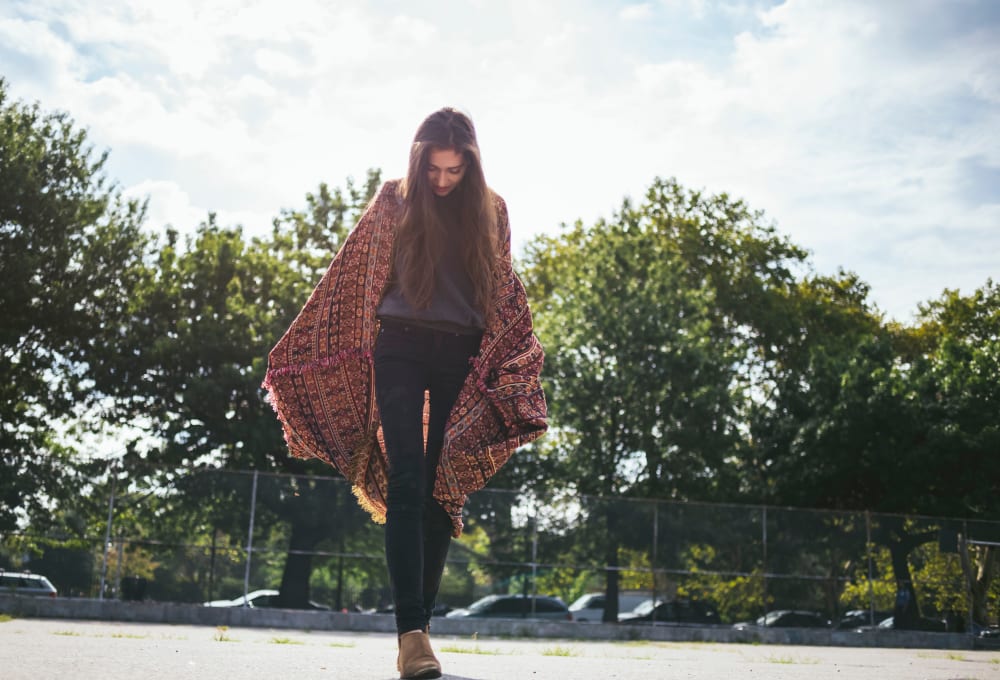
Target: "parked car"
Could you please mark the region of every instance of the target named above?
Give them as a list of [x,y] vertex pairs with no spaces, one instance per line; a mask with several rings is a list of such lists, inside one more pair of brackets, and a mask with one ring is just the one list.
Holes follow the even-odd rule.
[[839,629],[855,629],[864,626],[874,626],[892,616],[892,611],[877,611],[873,612],[867,609],[860,609],[858,610],[850,610],[843,613],[836,626]]
[[[394,602],[370,609],[358,609],[355,613],[378,614],[394,614],[395,610]],[[432,618],[443,617],[455,608],[447,604],[436,603],[432,611]]]
[[638,624],[661,622],[668,623],[721,624],[721,619],[715,607],[703,601],[684,599],[665,601],[648,599],[632,611],[619,615],[619,623]]
[[[577,622],[601,622],[603,619],[606,597],[604,593],[588,593],[580,597],[568,606],[573,615],[573,620]],[[650,599],[647,595],[639,593],[619,593],[618,600],[618,615],[631,612],[638,606]]]
[[[241,595],[235,598],[205,602],[203,606],[214,607],[239,607],[262,608],[278,608],[279,591],[271,589],[263,589],[249,592],[245,597]],[[317,610],[330,610],[330,607],[310,600],[306,609]]]
[[773,610],[753,621],[746,621],[733,624],[734,629],[746,629],[754,627],[789,627],[812,628],[822,628],[831,626],[831,621],[821,614],[816,612],[800,610]]
[[[913,626],[907,629],[929,632],[947,632],[947,625],[945,621],[931,618],[923,617]],[[865,632],[873,630],[889,630],[896,629],[894,616],[889,616],[881,621],[875,626],[861,626],[855,629],[859,632]]]
[[11,572],[0,570],[0,593],[29,596],[57,597],[57,590],[45,576],[28,572]]
[[572,621],[573,617],[566,604],[560,598],[548,596],[528,596],[521,594],[509,594],[507,595],[490,595],[480,599],[465,608],[454,609],[446,614],[446,618],[494,618],[517,619],[521,618]]

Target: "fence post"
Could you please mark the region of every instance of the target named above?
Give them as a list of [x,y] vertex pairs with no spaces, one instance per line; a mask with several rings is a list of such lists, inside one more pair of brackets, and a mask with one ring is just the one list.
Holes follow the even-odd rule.
[[110,545],[113,516],[115,498],[116,478],[114,460],[109,465],[109,475],[111,479],[108,517],[106,527],[102,564],[99,595],[98,599],[103,601],[106,582],[108,557]]
[[537,500],[535,501],[532,516],[532,544],[531,567],[532,592],[531,607],[531,612],[533,616],[536,611],[537,585],[537,559],[538,537],[537,523],[538,505]]
[[249,585],[251,565],[253,534],[254,528],[255,510],[259,471],[254,469],[252,488],[251,504],[247,545],[247,551],[244,582],[244,607],[247,603],[247,596],[249,592]]
[[[959,558],[962,583],[967,596],[967,611],[965,624],[967,633],[972,641],[976,637],[974,613],[974,601],[973,584],[970,580],[971,573],[967,574],[963,566],[970,557],[968,551],[968,525],[967,520],[962,519],[962,532],[959,541],[958,549],[960,550]],[[988,624],[985,620],[983,623]]]
[[218,528],[213,526],[212,542],[210,556],[210,564],[208,588],[208,600],[214,600],[214,580],[216,561]]
[[118,599],[121,599],[121,587],[122,569],[124,557],[124,535],[119,531],[117,550],[117,559],[114,592]]
[[768,570],[767,563],[767,506],[762,506],[762,588],[763,596],[763,612],[765,615],[768,611],[767,592],[767,574]]
[[653,543],[651,553],[651,575],[652,579],[651,588],[651,598],[654,604],[654,622],[655,620],[655,607],[657,595],[656,580],[656,566],[658,559],[658,514],[659,502],[655,500],[653,502],[654,509],[653,526]]
[[866,552],[868,571],[868,589],[870,614],[869,623],[873,626],[877,624],[875,620],[875,610],[873,580],[874,574],[873,561],[871,549],[872,544],[871,533],[871,514],[869,510],[865,510],[866,528]]

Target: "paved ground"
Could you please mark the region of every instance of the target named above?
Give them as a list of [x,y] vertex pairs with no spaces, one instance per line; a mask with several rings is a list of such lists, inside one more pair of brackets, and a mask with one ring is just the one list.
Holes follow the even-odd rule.
[[[0,680],[151,680],[160,678],[221,680],[280,679],[298,680],[350,678],[354,679],[391,680],[395,678],[395,638],[391,634],[277,630],[258,628],[232,629],[178,625],[5,618],[0,619]],[[581,680],[611,678],[623,680],[702,679],[706,680],[787,679],[830,680],[925,680],[1000,679],[1000,651],[954,651],[662,642],[591,642],[434,636],[433,642],[444,667],[446,680],[498,680],[502,679]]]

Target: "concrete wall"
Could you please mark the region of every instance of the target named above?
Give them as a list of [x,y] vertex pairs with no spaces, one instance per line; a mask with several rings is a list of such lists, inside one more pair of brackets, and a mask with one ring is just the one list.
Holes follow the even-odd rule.
[[[536,638],[705,642],[948,649],[971,649],[974,639],[969,635],[886,630],[862,633],[823,629],[764,629],[736,630],[728,626],[630,625],[544,621],[435,618],[431,623],[435,634],[463,636],[506,636]],[[0,594],[0,613],[23,618],[53,618],[238,627],[255,627],[392,633],[395,629],[393,616],[337,612],[213,607],[190,604],[144,601],[138,602],[76,598],[47,598]]]

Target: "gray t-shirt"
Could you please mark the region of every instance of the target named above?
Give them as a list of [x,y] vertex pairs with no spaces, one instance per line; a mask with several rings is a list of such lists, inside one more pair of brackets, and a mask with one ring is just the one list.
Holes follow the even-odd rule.
[[[474,333],[482,330],[485,324],[483,316],[474,303],[472,281],[467,272],[461,252],[462,238],[448,237],[439,251],[439,256],[434,265],[435,273],[434,289],[430,305],[425,309],[416,309],[406,299],[395,274],[377,310],[379,318],[392,318],[446,331],[462,333]],[[449,220],[446,225],[449,231],[462,229],[457,220]],[[394,266],[397,271],[400,264],[398,255]]]

